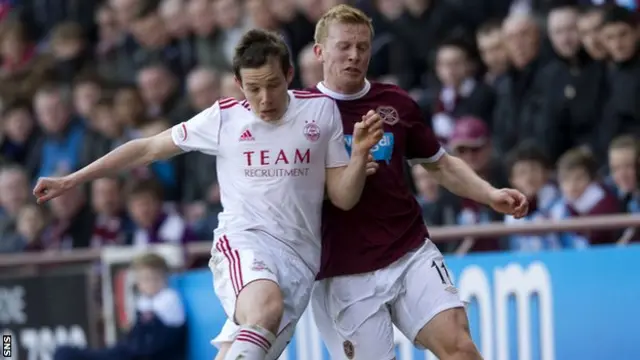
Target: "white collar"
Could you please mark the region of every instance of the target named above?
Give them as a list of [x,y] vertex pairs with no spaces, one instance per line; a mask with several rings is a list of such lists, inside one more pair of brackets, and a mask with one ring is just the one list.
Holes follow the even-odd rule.
[[371,87],[371,83],[365,78],[365,83],[363,88],[359,91],[355,93],[351,94],[345,94],[334,91],[325,86],[323,82],[319,82],[317,85],[317,89],[321,92],[330,97],[337,100],[350,101],[359,99],[363,97],[370,91]]

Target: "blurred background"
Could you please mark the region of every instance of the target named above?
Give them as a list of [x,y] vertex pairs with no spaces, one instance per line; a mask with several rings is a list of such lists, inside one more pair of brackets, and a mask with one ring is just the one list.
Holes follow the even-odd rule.
[[[422,167],[406,168],[406,177],[422,207],[424,216],[469,306],[473,336],[487,359],[640,359],[640,342],[635,327],[640,318],[640,284],[634,275],[640,271],[640,249],[635,228],[640,226],[639,158],[640,104],[639,2],[635,0],[365,0],[348,2],[370,14],[376,31],[368,79],[400,85],[418,102],[427,122],[450,153],[459,156],[493,185],[516,187],[530,198],[532,212],[526,219],[504,218],[485,207],[446,192]],[[62,175],[81,168],[126,141],[158,133],[198,113],[221,97],[243,98],[230,71],[234,46],[245,30],[257,27],[280,33],[290,47],[297,72],[292,88],[314,87],[322,78],[322,67],[312,54],[314,24],[326,10],[344,0],[0,0],[0,329],[12,335],[13,359],[50,359],[61,344],[99,349],[126,341],[139,313],[136,276],[128,269],[135,256],[157,248],[176,272],[168,282],[180,295],[188,329],[178,358],[211,358],[216,352],[208,343],[220,328],[225,316],[215,300],[207,264],[212,232],[221,209],[214,157],[194,153],[150,165],[67,193],[44,207],[36,206],[30,190],[37,177]],[[310,318],[306,316],[284,359],[327,359]],[[432,358],[431,354],[416,350],[398,335],[398,360]],[[163,347],[132,358],[162,358]]]

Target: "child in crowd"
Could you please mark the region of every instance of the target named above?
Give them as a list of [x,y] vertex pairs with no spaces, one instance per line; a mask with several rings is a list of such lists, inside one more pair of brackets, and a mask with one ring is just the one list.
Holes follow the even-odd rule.
[[427,224],[432,224],[433,220],[434,212],[439,211],[436,202],[438,200],[439,192],[439,185],[435,178],[430,174],[427,171],[422,165],[414,165],[412,168],[412,176],[416,189],[416,199],[421,207],[423,215],[423,218]]
[[100,350],[82,349],[67,346],[59,347],[54,354],[54,360],[140,360],[147,359],[170,360],[181,360],[186,358],[186,318],[184,306],[177,292],[168,286],[169,268],[164,258],[156,254],[149,253],[140,256],[133,261],[132,265],[138,296],[136,300],[136,317],[135,322],[122,340],[112,347]]
[[[568,151],[560,157],[557,164],[558,178],[562,195],[562,198],[553,205],[550,211],[551,219],[558,220],[575,217],[611,214],[619,212],[620,208],[619,203],[610,191],[597,181],[596,177],[598,166],[593,154],[586,148],[576,148]],[[558,240],[563,248],[583,248],[593,244],[603,244],[616,242],[619,233],[615,231],[606,230],[602,231],[576,232],[572,233],[562,233],[558,234]]]
[[[560,193],[557,186],[551,180],[551,166],[549,160],[542,150],[532,143],[522,143],[507,156],[507,167],[509,174],[509,180],[512,187],[522,192],[529,199],[529,214],[521,219],[516,219],[511,216],[505,216],[505,224],[512,224],[549,218],[549,210],[560,197]],[[513,235],[509,237],[509,249],[519,251],[535,251],[558,248],[560,247],[554,235]]]
[[609,167],[612,184],[624,210],[629,213],[636,213],[640,212],[640,195],[638,189],[638,175],[637,171],[638,157],[638,139],[630,135],[624,135],[613,140],[609,146],[608,157]]
[[33,204],[29,204],[23,206],[18,213],[16,224],[16,232],[3,239],[0,243],[0,253],[7,253],[39,251],[43,250],[42,236],[46,227],[47,221],[47,217],[43,208]]
[[167,211],[163,206],[164,197],[162,188],[160,184],[153,180],[143,180],[132,183],[130,187],[127,199],[128,203],[128,209],[135,226],[132,242],[133,246],[145,246],[149,244],[156,244],[160,243],[181,245],[186,242],[196,240],[194,234],[185,221],[176,213],[172,211]]

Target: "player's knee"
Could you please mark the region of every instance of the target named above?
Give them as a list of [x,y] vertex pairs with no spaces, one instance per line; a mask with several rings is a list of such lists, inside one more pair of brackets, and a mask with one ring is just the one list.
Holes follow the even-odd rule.
[[240,293],[236,305],[236,321],[243,325],[258,325],[274,333],[277,333],[284,310],[283,296],[279,287],[275,282],[268,280],[259,280],[247,285]]
[[443,356],[440,357],[441,360],[483,360],[479,353],[468,332],[461,328],[454,336],[449,337],[449,341],[445,341],[443,344]]

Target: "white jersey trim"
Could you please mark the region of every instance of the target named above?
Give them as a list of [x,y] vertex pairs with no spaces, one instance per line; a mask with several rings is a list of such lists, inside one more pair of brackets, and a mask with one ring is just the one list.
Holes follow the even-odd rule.
[[325,86],[323,82],[319,82],[317,85],[317,89],[324,94],[334,99],[339,100],[346,101],[350,101],[359,99],[363,97],[370,91],[371,87],[371,83],[365,78],[365,83],[363,88],[359,91],[353,94],[345,94],[334,91]]
[[440,148],[436,154],[428,158],[416,158],[408,160],[408,161],[410,165],[434,163],[441,159],[446,153],[445,149],[441,147]]

